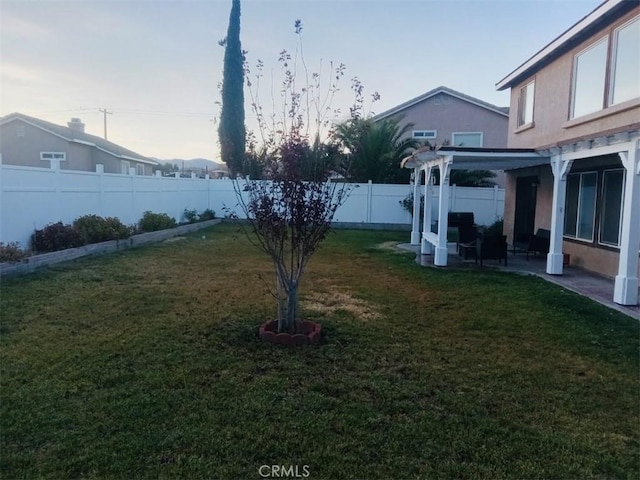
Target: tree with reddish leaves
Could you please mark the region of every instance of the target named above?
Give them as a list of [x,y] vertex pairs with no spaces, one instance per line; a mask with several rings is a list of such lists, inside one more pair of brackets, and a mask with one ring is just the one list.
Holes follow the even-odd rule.
[[[256,94],[250,90],[252,107],[259,123],[259,137],[262,142],[250,141],[248,153],[252,161],[260,163],[261,180],[254,178],[234,181],[236,195],[247,222],[243,228],[251,242],[266,253],[273,263],[276,281],[275,296],[277,300],[277,333],[300,333],[302,320],[299,314],[299,287],[301,278],[309,261],[329,232],[337,210],[346,200],[352,188],[351,184],[336,179],[336,166],[344,157],[335,144],[321,140],[323,127],[330,127],[338,111],[331,108],[331,100],[338,90],[338,82],[344,74],[345,67],[341,64],[336,68],[330,63],[328,88],[323,89],[321,83],[323,76],[319,73],[310,73],[304,60],[301,39],[302,24],[298,19],[294,25],[299,42],[293,55],[283,49],[279,58],[284,77],[280,88],[282,113],[265,116]],[[356,91],[356,103],[350,114],[361,111],[362,99],[361,83]],[[263,64],[259,59],[255,83],[248,82],[250,87],[259,84]],[[295,67],[300,65],[303,71],[299,78]]]

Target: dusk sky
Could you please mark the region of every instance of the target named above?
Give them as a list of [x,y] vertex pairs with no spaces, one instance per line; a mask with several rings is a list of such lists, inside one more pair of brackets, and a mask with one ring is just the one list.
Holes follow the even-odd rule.
[[[173,1],[112,1],[106,0],[62,1],[0,0],[0,115],[19,112],[63,125],[72,117],[79,117],[86,125],[86,132],[103,136],[102,107],[114,113],[108,117],[108,139],[141,154],[163,159],[203,157],[219,161],[217,126],[224,49],[217,44],[226,34],[231,0]],[[242,0],[241,39],[251,67],[260,58],[265,64],[265,83],[283,80],[277,58],[281,49],[295,50],[294,20],[303,20],[303,46],[308,70],[328,72],[329,61],[346,64],[347,69],[333,106],[347,112],[354,96],[349,92],[350,78],[356,76],[363,82],[367,97],[377,90],[382,98],[371,107],[376,114],[442,85],[500,106],[508,106],[508,92],[496,92],[495,84],[602,2],[591,0],[479,0],[475,1],[309,0]],[[247,125],[254,129],[255,123],[247,106]],[[270,100],[262,105],[270,110]],[[271,94],[261,91],[262,99]]]

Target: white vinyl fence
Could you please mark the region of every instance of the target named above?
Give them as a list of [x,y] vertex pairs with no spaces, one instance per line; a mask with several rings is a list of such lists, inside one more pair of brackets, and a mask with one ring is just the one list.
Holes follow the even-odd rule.
[[[55,222],[71,223],[80,216],[88,214],[117,217],[125,224],[136,224],[146,210],[168,214],[180,222],[185,209],[194,209],[199,213],[206,209],[213,209],[218,217],[225,216],[226,210],[242,215],[231,180],[145,176],[112,174],[103,173],[100,164],[95,172],[26,167],[0,164],[0,243],[19,242],[26,249],[33,231]],[[362,224],[386,224],[411,225],[411,215],[399,204],[412,190],[409,185],[383,185],[367,183],[356,185],[346,203],[337,210],[335,221]],[[504,214],[504,190],[494,189],[452,187],[450,211],[473,211],[478,224],[489,224]],[[433,193],[437,195],[437,186]]]

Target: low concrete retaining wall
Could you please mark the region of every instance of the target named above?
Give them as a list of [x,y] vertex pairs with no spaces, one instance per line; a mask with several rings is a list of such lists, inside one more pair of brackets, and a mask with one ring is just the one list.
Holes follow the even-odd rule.
[[18,263],[0,263],[0,276],[4,276],[31,272],[39,268],[88,256],[102,254],[137,247],[151,243],[158,242],[174,237],[200,230],[220,223],[222,219],[215,219],[207,221],[179,226],[175,228],[135,235],[127,239],[110,241],[86,245],[79,247],[27,257]]

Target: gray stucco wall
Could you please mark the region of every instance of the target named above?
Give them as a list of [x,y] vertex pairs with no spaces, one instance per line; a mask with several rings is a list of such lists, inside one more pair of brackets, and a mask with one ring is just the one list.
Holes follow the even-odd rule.
[[[33,126],[20,120],[19,118],[0,127],[0,152],[3,164],[45,168],[50,168],[50,163],[40,159],[41,152],[65,152],[66,160],[61,162],[60,168],[65,170],[96,171],[96,164],[103,164],[105,173],[121,173],[121,159],[88,145],[68,141]],[[145,175],[153,175],[154,166],[143,163]],[[130,166],[134,168],[137,162],[130,160]],[[18,136],[19,127],[24,135]]]
[[446,139],[451,145],[453,132],[483,132],[483,147],[490,148],[502,148],[507,147],[508,117],[444,93],[440,93],[406,109],[392,117],[397,118],[402,118],[402,123],[414,123],[414,130],[437,130],[436,144],[442,144]]

